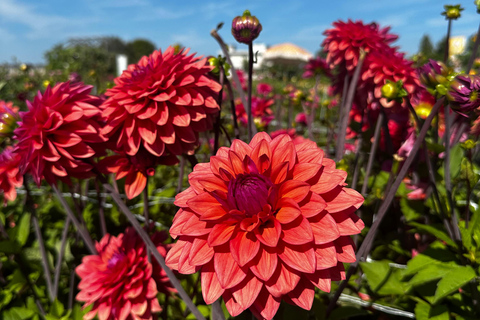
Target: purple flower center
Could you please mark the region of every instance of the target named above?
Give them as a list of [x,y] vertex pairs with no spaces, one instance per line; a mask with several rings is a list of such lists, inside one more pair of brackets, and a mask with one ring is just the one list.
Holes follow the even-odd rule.
[[250,174],[239,174],[236,179],[230,181],[228,191],[227,200],[233,210],[235,208],[241,211],[244,211],[247,216],[252,216],[258,214],[268,202],[269,189],[273,184],[270,180],[259,174],[252,173]]
[[125,254],[120,252],[115,252],[109,260],[107,264],[108,269],[109,268],[113,268],[117,265],[119,261],[123,260],[123,259],[125,256]]

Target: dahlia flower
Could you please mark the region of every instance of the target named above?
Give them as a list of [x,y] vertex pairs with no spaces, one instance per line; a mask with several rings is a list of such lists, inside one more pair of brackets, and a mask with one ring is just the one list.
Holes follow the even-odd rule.
[[257,93],[262,96],[266,97],[267,96],[271,93],[273,89],[272,85],[265,83],[259,83],[257,86]]
[[480,107],[480,98],[479,94],[480,88],[480,77],[476,75],[467,75],[464,74],[456,76],[450,85],[450,89],[447,93],[447,97],[450,103],[449,104],[452,109],[463,115],[471,111]]
[[351,72],[356,67],[362,50],[367,53],[378,51],[382,51],[388,48],[390,44],[396,40],[398,36],[389,33],[389,27],[380,29],[376,23],[365,24],[361,21],[355,21],[349,20],[346,22],[340,20],[333,23],[334,28],[326,30],[324,34],[326,37],[322,44],[327,54],[327,62],[331,65],[339,65]]
[[251,44],[253,40],[257,38],[262,30],[262,26],[256,16],[252,16],[249,10],[245,10],[242,16],[235,17],[232,21],[232,26],[231,30],[232,34],[237,41],[241,43],[247,44]]
[[[417,69],[417,73],[422,84],[423,84],[430,94],[435,95],[437,94],[437,89],[442,89],[438,86],[445,86],[448,82],[448,78],[452,71],[451,69],[447,67],[444,63],[430,59],[429,58],[429,62]],[[442,91],[438,93],[444,94]]]
[[4,203],[8,201],[15,201],[17,194],[15,189],[23,185],[23,176],[19,169],[19,163],[21,159],[20,155],[13,152],[13,148],[9,146],[4,149],[0,155],[0,190],[4,195]]
[[[85,302],[84,308],[93,304],[92,309],[83,318],[87,320],[93,319],[97,313],[99,320],[113,320],[156,319],[152,314],[163,310],[158,302],[157,295],[158,291],[166,293],[174,292],[164,270],[154,263],[153,265],[148,261],[147,250],[142,240],[133,228],[127,228],[125,234],[121,234],[116,237],[108,234],[103,237],[100,242],[95,245],[99,255],[90,255],[83,258],[82,263],[75,270],[81,280],[78,286],[80,290],[76,297],[77,301]],[[165,256],[167,252],[167,247],[161,243],[168,238],[166,234],[157,233],[152,236],[152,240],[161,254]]]
[[328,77],[332,77],[329,66],[326,60],[322,58],[318,57],[315,58],[311,58],[307,63],[304,68],[304,72],[302,76],[304,78],[309,78],[313,77],[317,75],[325,75]]
[[188,50],[174,54],[174,47],[169,47],[165,52],[155,51],[149,57],[145,56],[136,64],[131,64],[123,74],[114,80],[116,85],[112,88],[107,90],[106,95],[110,98],[102,105],[103,113],[106,123],[101,132],[108,136],[111,140],[116,142],[117,151],[122,151],[131,156],[135,156],[142,145],[153,156],[160,157],[167,153],[178,155],[185,153],[192,154],[198,142],[198,133],[208,130],[213,126],[214,115],[220,110],[215,98],[222,86],[206,75],[213,67],[206,64],[206,58],[201,60],[193,55],[187,55]]
[[16,124],[19,119],[18,111],[18,107],[14,106],[12,102],[6,102],[0,99],[0,137],[9,137],[13,132],[16,126]]
[[259,318],[273,319],[282,299],[305,309],[310,309],[314,298],[314,286],[328,293],[332,281],[345,278],[343,262],[355,262],[354,245],[350,235],[359,234],[365,225],[354,213],[364,201],[363,197],[354,190],[345,187],[346,172],[335,168],[334,161],[324,158],[324,153],[315,143],[309,140],[295,144],[287,134],[280,135],[273,139],[266,133],[260,131],[249,144],[236,139],[229,148],[221,148],[209,163],[198,164],[189,176],[190,188],[177,195],[175,204],[180,207],[173,221],[169,234],[178,240],[166,256],[167,265],[183,274],[200,272],[203,297],[208,305],[222,296],[231,315],[236,316],[248,308]]
[[15,151],[20,154],[22,158],[21,162],[22,172],[30,172],[38,185],[43,177],[49,184],[55,184],[59,180],[69,183],[71,177],[84,178],[91,175],[92,164],[88,162],[96,153],[93,145],[106,141],[100,131],[100,126],[99,122],[101,111],[98,106],[103,102],[100,98],[89,95],[93,86],[87,86],[82,83],[59,83],[53,87],[48,86],[44,94],[38,93],[33,102],[27,101],[28,112],[20,112],[21,120],[18,127],[14,132],[18,141]]
[[[254,96],[252,98],[251,111],[255,122],[264,127],[269,125],[268,124],[274,119],[273,112],[270,107],[274,104],[274,100],[272,99],[265,98]],[[236,104],[236,113],[237,117],[242,124],[246,126],[248,118],[245,108],[241,100],[237,99],[235,102]]]

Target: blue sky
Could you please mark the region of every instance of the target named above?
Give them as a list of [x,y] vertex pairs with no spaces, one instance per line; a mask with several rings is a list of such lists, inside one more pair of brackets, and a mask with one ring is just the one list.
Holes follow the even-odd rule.
[[248,9],[259,18],[263,26],[263,30],[257,41],[272,45],[285,42],[292,42],[305,48],[313,53],[317,51],[323,38],[322,32],[338,19],[360,19],[366,22],[376,21],[382,26],[391,25],[393,33],[399,34],[400,38],[396,43],[403,51],[411,54],[416,52],[421,38],[424,34],[428,34],[435,43],[446,33],[447,23],[441,14],[444,4],[461,4],[464,9],[461,19],[454,21],[452,35],[470,35],[476,32],[480,19],[472,0],[445,1],[441,0],[330,0],[302,1],[266,0],[247,1],[211,0],[181,0],[171,1],[149,0],[77,0],[73,1],[57,0],[0,0],[0,62],[12,62],[14,57],[21,62],[42,63],[44,53],[54,45],[73,37],[106,36],[117,36],[127,41],[137,38],[145,38],[150,40],[160,48],[165,48],[172,43],[180,43],[203,55],[216,54],[219,47],[209,32],[220,22],[226,22],[220,33],[227,43],[236,43],[230,33],[230,25],[232,18]]

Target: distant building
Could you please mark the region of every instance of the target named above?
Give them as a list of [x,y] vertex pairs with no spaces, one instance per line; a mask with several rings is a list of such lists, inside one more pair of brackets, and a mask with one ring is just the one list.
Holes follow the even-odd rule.
[[[239,50],[233,45],[229,45],[229,51],[230,57],[232,61],[233,67],[236,69],[244,69],[248,60],[248,47],[243,50]],[[263,56],[267,50],[266,44],[261,43],[255,44],[254,42],[253,47],[253,51],[254,55],[256,54],[257,59],[257,63],[253,65],[253,69],[259,69],[263,61]],[[219,54],[223,54],[220,51]]]

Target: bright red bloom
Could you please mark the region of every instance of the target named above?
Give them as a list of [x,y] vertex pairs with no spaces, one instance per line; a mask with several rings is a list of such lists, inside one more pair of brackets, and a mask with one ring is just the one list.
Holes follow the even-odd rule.
[[[255,96],[252,96],[252,115],[255,122],[261,124],[262,126],[266,126],[274,119],[273,112],[270,107],[274,104],[274,100]],[[248,116],[245,109],[244,105],[240,99],[236,99],[236,110],[237,118],[242,124],[246,126],[248,121]]]
[[98,121],[101,114],[99,107],[102,100],[89,94],[92,88],[81,83],[66,83],[59,83],[53,87],[48,86],[44,94],[38,93],[33,102],[27,101],[28,112],[20,112],[21,120],[15,134],[18,141],[15,151],[21,155],[23,172],[30,172],[38,185],[43,177],[49,184],[56,184],[58,179],[69,183],[71,177],[85,178],[91,175],[92,164],[88,162],[95,154],[92,144],[105,142],[104,138],[100,132],[100,125]]
[[254,136],[249,145],[236,139],[230,148],[220,148],[216,156],[211,157],[211,162],[198,164],[189,176],[190,187],[177,196],[175,203],[180,208],[175,217],[169,233],[178,240],[167,256],[167,265],[183,274],[200,272],[203,296],[208,305],[222,296],[231,315],[236,316],[248,308],[259,318],[273,319],[282,299],[309,310],[313,302],[315,285],[323,291],[330,291],[331,280],[344,279],[343,262],[355,262],[354,244],[349,235],[360,233],[365,225],[354,213],[364,201],[363,197],[354,190],[345,188],[346,171],[336,170],[334,161],[324,158],[324,153],[314,142],[307,140],[296,145],[288,135],[280,135],[272,140],[268,134],[261,132]]
[[149,57],[145,56],[136,64],[131,64],[121,76],[115,79],[115,87],[107,90],[106,95],[110,97],[102,106],[106,125],[101,131],[116,143],[116,148],[130,156],[135,156],[142,145],[153,156],[159,157],[167,153],[178,155],[185,153],[192,154],[198,142],[198,133],[208,130],[213,126],[214,115],[220,110],[215,98],[221,87],[217,82],[207,76],[208,72],[214,68],[206,64],[207,60],[188,55],[188,50],[175,53],[174,47],[169,47],[165,52],[155,51]]
[[23,176],[19,169],[19,164],[22,157],[18,154],[14,153],[12,147],[6,147],[0,155],[0,190],[4,195],[4,203],[8,201],[15,201],[17,194],[15,189],[23,185]]
[[257,93],[262,96],[266,97],[267,96],[271,93],[273,89],[272,85],[265,83],[259,83],[257,86]]
[[331,65],[340,65],[341,70],[346,68],[351,73],[356,66],[358,62],[361,50],[367,53],[384,50],[399,37],[389,33],[389,27],[381,29],[376,23],[371,23],[366,25],[361,21],[354,21],[349,20],[346,22],[340,20],[333,23],[335,28],[326,30],[324,34],[326,37],[322,44],[327,54],[327,62]]
[[[78,301],[85,302],[84,308],[93,304],[93,309],[84,316],[85,320],[93,319],[97,313],[99,320],[127,320],[154,319],[151,313],[156,313],[162,310],[158,302],[157,295],[159,291],[164,293],[175,292],[167,278],[166,274],[155,262],[153,266],[148,260],[146,248],[142,240],[133,228],[127,228],[125,234],[121,234],[116,237],[108,234],[104,236],[100,242],[95,245],[99,255],[92,255],[84,257],[81,264],[76,268],[76,272],[81,279],[78,287],[80,291],[76,297]],[[161,243],[168,237],[165,233],[156,233],[151,237],[159,252],[165,257],[168,248]]]

